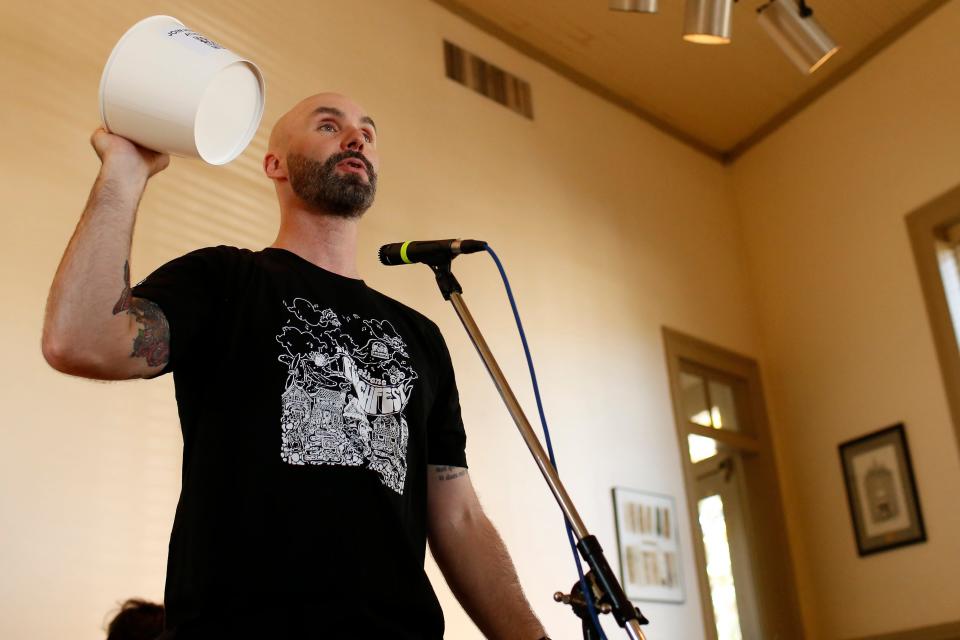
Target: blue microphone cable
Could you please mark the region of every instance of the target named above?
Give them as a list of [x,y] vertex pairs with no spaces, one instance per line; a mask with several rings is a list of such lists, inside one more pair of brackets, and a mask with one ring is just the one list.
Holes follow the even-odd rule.
[[[485,248],[495,263],[501,275],[519,332],[532,382],[535,397],[540,419],[544,434],[546,446],[552,466],[558,471],[538,384],[533,362],[528,344],[513,293],[503,266],[495,251],[487,244]],[[592,593],[587,584],[572,530],[568,521],[564,517],[564,523],[568,539],[575,561],[583,595],[593,623],[602,640],[607,640],[599,621],[593,602]]]

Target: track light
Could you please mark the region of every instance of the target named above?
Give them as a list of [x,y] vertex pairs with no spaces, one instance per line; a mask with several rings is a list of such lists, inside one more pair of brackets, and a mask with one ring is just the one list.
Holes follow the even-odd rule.
[[730,42],[732,9],[734,0],[687,0],[685,17],[684,40],[700,44],[726,44]]
[[799,5],[792,0],[772,0],[758,9],[759,22],[792,62],[803,72],[808,74],[812,73],[829,59],[839,48],[823,30],[812,16],[813,11],[801,0]]
[[658,0],[609,0],[609,9],[628,12],[649,13],[657,13],[658,9]]

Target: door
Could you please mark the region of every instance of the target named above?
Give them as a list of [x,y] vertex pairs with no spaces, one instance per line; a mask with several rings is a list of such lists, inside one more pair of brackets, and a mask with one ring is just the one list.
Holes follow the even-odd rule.
[[758,367],[753,360],[665,328],[664,334],[671,391],[686,487],[688,509],[706,637],[711,640],[784,640],[804,637],[775,462]]

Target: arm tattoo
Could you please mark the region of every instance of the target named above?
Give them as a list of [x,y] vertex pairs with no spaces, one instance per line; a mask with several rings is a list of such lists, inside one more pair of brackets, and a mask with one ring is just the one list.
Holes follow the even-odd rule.
[[443,481],[459,478],[466,475],[467,471],[466,468],[450,466],[434,466],[434,471],[438,480]]
[[153,366],[165,365],[169,359],[169,351],[170,331],[168,322],[162,310],[154,303],[148,300],[133,297],[130,285],[129,262],[124,263],[124,288],[118,300],[113,309],[113,315],[125,312],[134,317],[139,326],[137,335],[133,342],[130,357],[142,357],[146,359],[148,365]]
[[132,296],[132,291],[130,285],[129,262],[125,260],[124,269],[124,288],[112,311],[113,315],[116,315],[129,309]]

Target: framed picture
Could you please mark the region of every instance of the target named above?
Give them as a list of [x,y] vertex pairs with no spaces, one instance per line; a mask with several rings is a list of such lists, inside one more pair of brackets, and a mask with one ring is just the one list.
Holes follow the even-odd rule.
[[631,600],[637,600],[682,603],[684,599],[679,552],[677,519],[674,499],[669,496],[616,487],[612,490],[616,524],[621,580],[625,592]]
[[903,423],[839,444],[839,450],[853,524],[859,555],[863,556],[927,540]]

